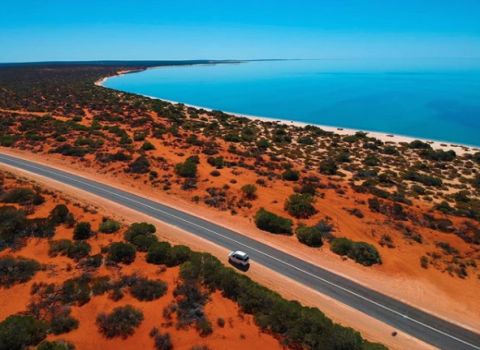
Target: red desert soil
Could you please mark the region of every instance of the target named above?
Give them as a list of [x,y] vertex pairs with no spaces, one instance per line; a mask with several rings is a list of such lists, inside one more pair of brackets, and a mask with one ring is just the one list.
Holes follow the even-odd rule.
[[[138,253],[135,261],[130,265],[122,265],[118,268],[103,266],[94,272],[94,276],[116,276],[137,273],[143,276],[162,280],[168,284],[167,294],[152,302],[140,302],[128,293],[121,299],[115,302],[106,295],[93,296],[88,303],[80,307],[72,306],[72,316],[79,321],[79,328],[68,333],[57,336],[50,335],[48,339],[62,339],[74,343],[77,349],[153,349],[153,340],[148,334],[154,326],[163,333],[167,331],[170,335],[175,349],[189,349],[194,345],[205,345],[213,349],[251,349],[257,347],[261,349],[282,349],[279,341],[271,335],[261,332],[254,322],[252,316],[242,314],[236,304],[217,293],[212,294],[205,308],[208,319],[212,322],[213,334],[202,338],[194,327],[186,329],[176,329],[175,325],[165,325],[165,320],[162,315],[163,308],[174,300],[173,291],[178,279],[179,271],[178,267],[163,269],[145,262],[144,253]],[[0,252],[0,256],[11,255],[32,258],[48,267],[44,271],[40,271],[29,282],[15,285],[10,288],[0,288],[0,321],[13,314],[25,311],[31,299],[30,291],[33,284],[39,282],[60,284],[67,279],[80,276],[82,271],[73,260],[63,256],[52,257],[48,256],[49,244],[47,239],[30,238],[25,246],[15,252],[8,249]],[[102,312],[109,312],[117,306],[121,306],[129,304],[143,311],[144,320],[134,334],[126,339],[117,338],[107,339],[101,335],[95,322],[97,315]],[[52,195],[43,193],[46,201],[35,209],[35,213],[28,217],[46,217],[56,204],[65,203],[77,221],[86,221],[92,223],[92,228],[96,229],[103,218],[101,214],[86,211],[76,203],[72,203],[57,193]],[[92,248],[91,254],[99,253],[102,248],[113,242],[122,240],[124,229],[114,234],[100,234],[88,240]],[[73,229],[62,225],[57,227],[54,239],[72,239]],[[6,176],[6,187],[18,187],[18,181]],[[220,327],[216,322],[220,317],[226,321],[224,327]]]
[[[141,177],[134,179],[119,167],[107,170],[98,168],[94,161],[86,163],[55,155],[35,154],[17,150],[1,149],[6,153],[46,164],[100,181],[145,196],[205,218],[272,245],[280,249],[348,277],[381,292],[389,295],[473,329],[479,330],[480,299],[477,292],[480,287],[480,278],[477,272],[463,279],[452,276],[448,273],[432,267],[426,269],[420,268],[419,257],[437,249],[434,243],[438,241],[447,242],[465,255],[473,257],[478,256],[478,250],[474,250],[457,236],[421,227],[417,229],[424,238],[424,244],[415,244],[403,238],[401,233],[384,223],[385,217],[370,211],[365,203],[368,195],[353,192],[349,186],[341,185],[345,193],[341,194],[332,189],[321,190],[325,197],[314,202],[318,213],[308,220],[302,220],[307,224],[312,224],[328,216],[335,227],[335,235],[375,244],[382,257],[383,264],[370,267],[365,267],[350,260],[345,261],[340,257],[330,252],[326,244],[321,248],[311,248],[299,243],[294,235],[290,237],[270,234],[257,229],[252,221],[252,217],[258,208],[264,207],[276,213],[287,216],[283,206],[284,201],[293,191],[293,186],[288,181],[276,180],[269,182],[267,187],[258,186],[258,199],[254,200],[250,209],[242,208],[237,215],[232,216],[228,211],[220,211],[209,207],[202,202],[194,203],[191,199],[196,195],[205,195],[205,189],[212,186],[219,187],[228,184],[231,191],[241,196],[240,187],[248,183],[256,183],[256,175],[243,169],[233,174],[231,168],[220,169],[222,175],[218,177],[207,176],[212,169],[207,163],[204,155],[200,155],[199,177],[198,188],[194,190],[184,191],[174,188],[168,191],[154,187]],[[156,149],[155,154],[175,163],[185,158],[178,155],[178,151],[168,147],[154,139]],[[393,238],[395,249],[381,247],[378,243],[381,235],[387,233]],[[344,208],[359,208],[365,216],[361,219],[349,214]],[[420,213],[426,211],[421,202],[412,208]],[[461,221],[458,217],[448,217],[456,224]],[[228,160],[229,154],[221,154]]]

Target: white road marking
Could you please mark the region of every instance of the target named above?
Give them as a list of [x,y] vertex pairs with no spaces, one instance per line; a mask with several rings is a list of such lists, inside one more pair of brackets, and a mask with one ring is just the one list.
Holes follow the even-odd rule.
[[[195,223],[182,218],[178,216],[136,200],[93,184],[79,180],[59,172],[51,171],[49,169],[43,168],[16,160],[5,158],[9,161],[28,167],[59,176],[95,189],[106,192],[112,195],[148,208],[192,225],[207,231],[243,246],[258,253],[263,255],[303,273],[312,277],[346,292],[392,313],[410,320],[415,323],[420,325],[433,331],[448,337],[473,348],[480,350],[480,347],[463,340],[455,336],[421,322],[397,311],[387,306],[381,304],[375,301],[355,292],[302,269],[282,260],[261,251],[255,248],[212,230]],[[0,159],[2,159],[2,155],[0,155]]]

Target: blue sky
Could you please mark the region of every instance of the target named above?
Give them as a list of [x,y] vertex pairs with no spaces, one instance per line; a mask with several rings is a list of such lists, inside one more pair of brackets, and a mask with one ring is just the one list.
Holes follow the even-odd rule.
[[395,59],[480,57],[480,0],[338,0],[294,1],[272,0],[200,1],[194,0],[148,1],[96,0],[73,1],[25,0],[3,2],[0,17],[0,62],[61,60],[129,59],[278,58],[378,58]]

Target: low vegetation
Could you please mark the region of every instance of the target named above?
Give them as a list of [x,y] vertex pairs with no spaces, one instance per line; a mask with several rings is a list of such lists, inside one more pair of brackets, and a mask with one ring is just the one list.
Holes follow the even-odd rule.
[[292,235],[292,222],[290,219],[284,218],[266,210],[262,208],[258,210],[255,216],[255,224],[259,229],[273,233],[279,234],[283,234]]
[[28,281],[40,270],[41,266],[37,261],[30,259],[20,257],[18,258],[11,256],[4,256],[0,258],[0,287],[10,287],[17,283],[23,283]]
[[121,307],[117,307],[109,314],[102,313],[97,316],[96,323],[101,333],[108,338],[120,337],[125,339],[133,334],[135,330],[143,321],[143,313],[139,310],[129,305]]
[[381,260],[380,255],[377,250],[374,246],[365,242],[355,242],[347,238],[342,237],[333,239],[331,243],[331,251],[339,255],[343,256],[347,256],[357,262],[361,264],[366,266],[370,266],[374,264],[381,264]]

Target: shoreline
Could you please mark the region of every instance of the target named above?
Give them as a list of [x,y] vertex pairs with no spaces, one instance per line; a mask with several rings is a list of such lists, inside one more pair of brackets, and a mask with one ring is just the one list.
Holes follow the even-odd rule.
[[[415,140],[419,140],[428,143],[434,148],[445,150],[453,150],[459,154],[463,154],[470,151],[480,151],[480,146],[464,144],[454,143],[446,141],[424,138],[378,131],[355,129],[321,124],[296,121],[285,119],[244,114],[221,110],[225,113],[237,117],[241,117],[264,122],[276,122],[291,126],[297,127],[316,126],[328,132],[332,132],[341,135],[353,135],[358,132],[362,132],[366,133],[370,136],[387,143],[409,143]],[[108,76],[97,80],[94,84],[97,86],[123,92],[125,91],[115,89],[104,86],[104,84],[108,79],[130,73],[141,72],[148,69],[158,68],[156,67],[149,67],[143,70],[126,70],[118,71],[116,75]],[[181,104],[187,107],[198,109],[202,109],[211,112],[216,109],[190,104],[138,93],[132,93],[151,99],[158,100],[174,104]]]

